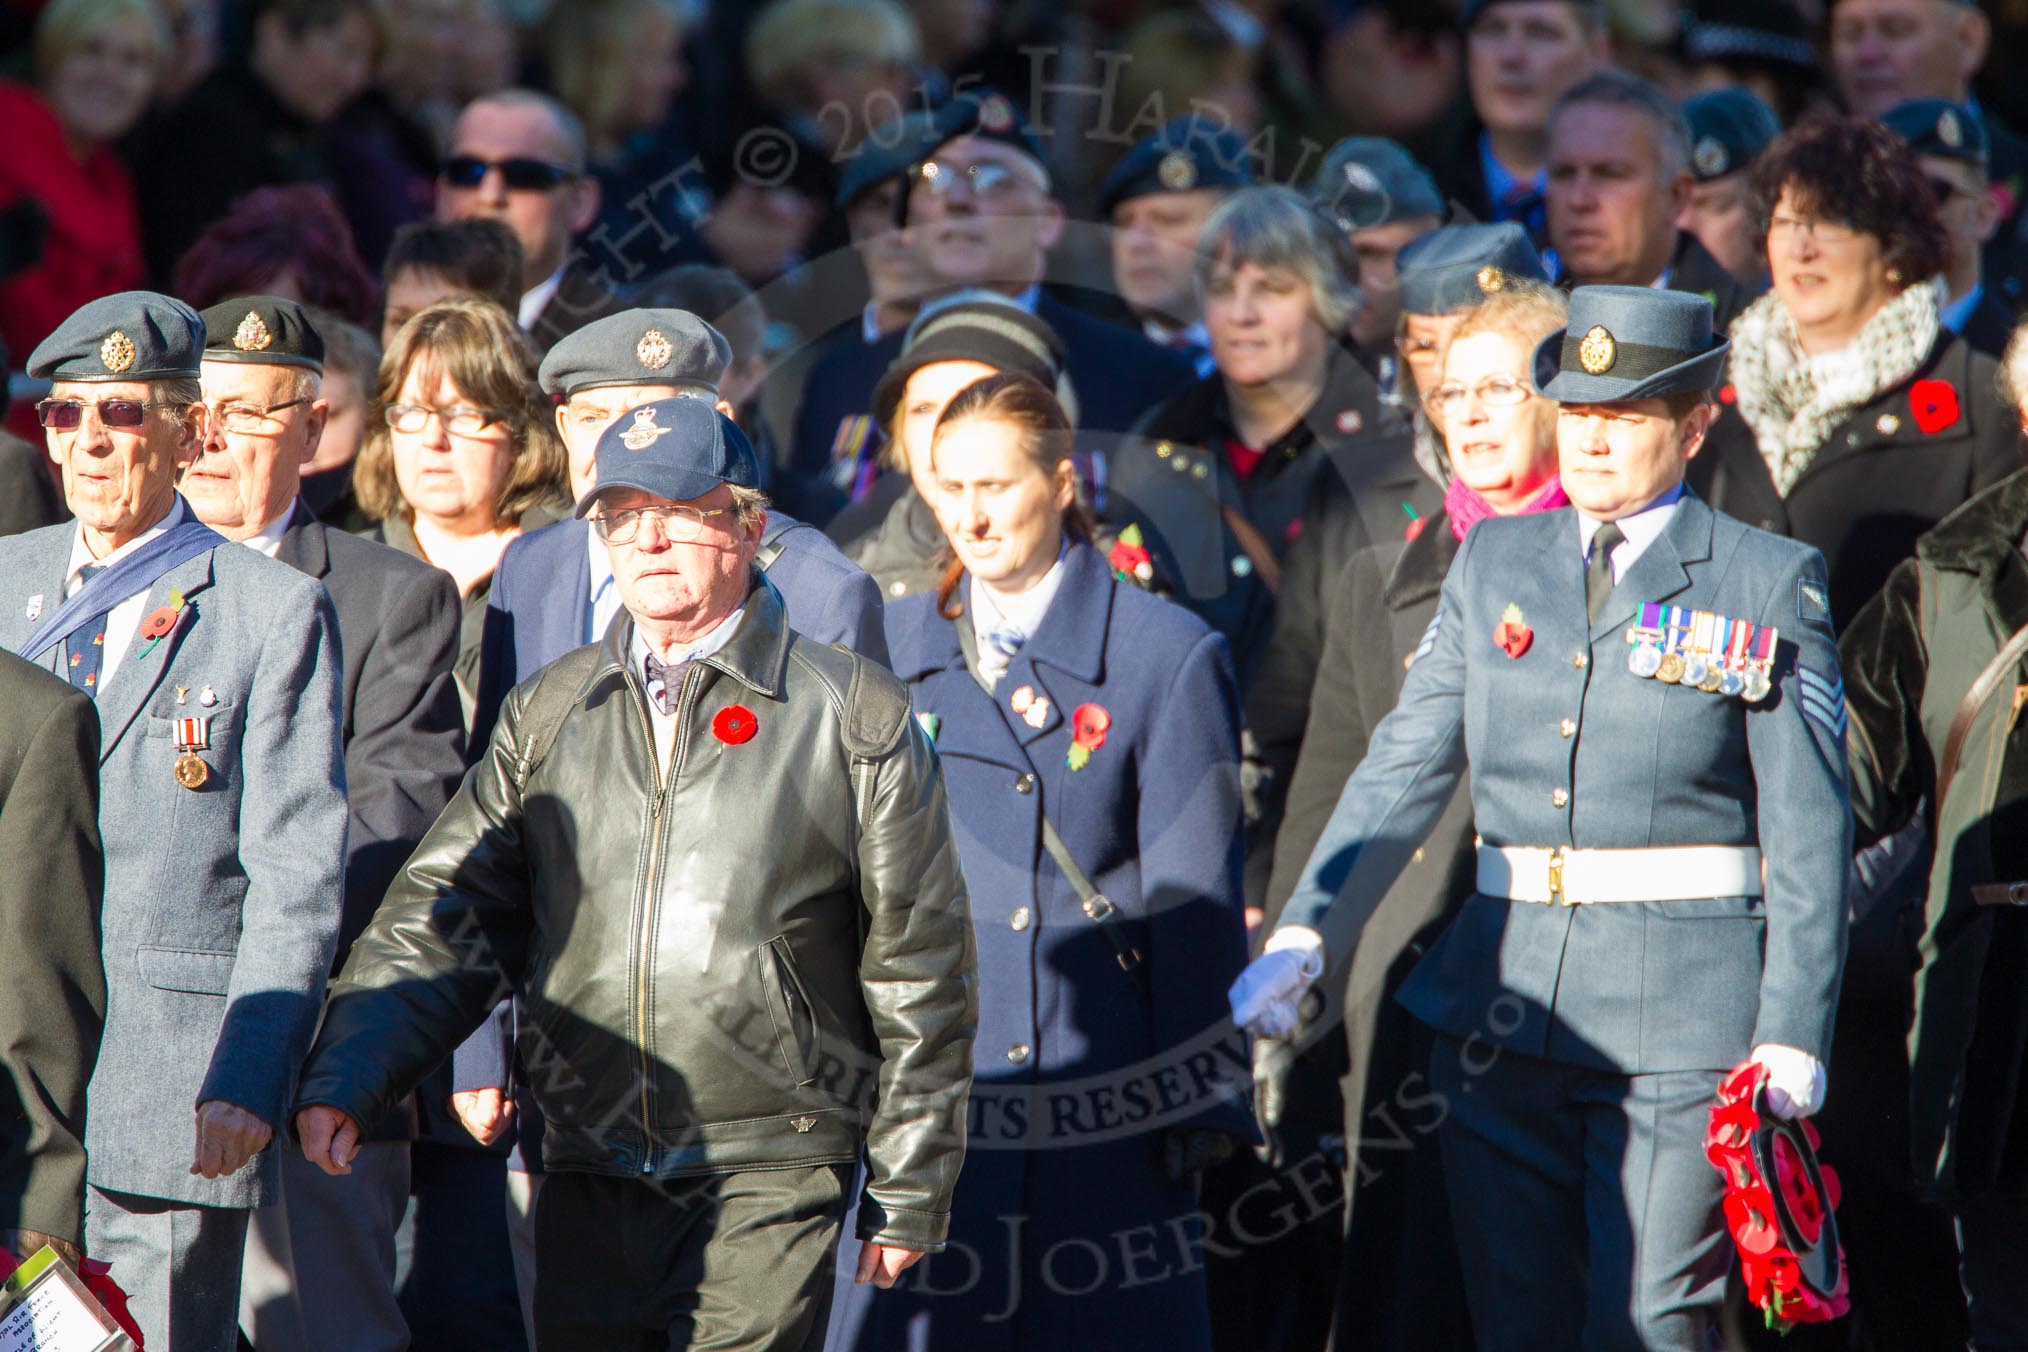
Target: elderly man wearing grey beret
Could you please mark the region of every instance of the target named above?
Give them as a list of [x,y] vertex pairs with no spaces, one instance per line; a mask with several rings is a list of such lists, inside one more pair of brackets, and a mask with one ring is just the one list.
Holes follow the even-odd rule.
[[115,1265],[151,1349],[232,1347],[242,1255],[250,1210],[274,1198],[278,1165],[271,1149],[317,1020],[338,929],[347,826],[346,786],[340,747],[340,666],[333,604],[321,583],[203,526],[176,490],[178,472],[198,454],[209,421],[197,380],[207,332],[197,313],[165,296],[133,291],[94,301],[74,314],[31,354],[29,373],[53,384],[37,411],[76,521],[0,541],[0,644],[87,692],[97,704],[106,867],[103,948],[109,993],[104,1043],[89,1089],[86,1248]]

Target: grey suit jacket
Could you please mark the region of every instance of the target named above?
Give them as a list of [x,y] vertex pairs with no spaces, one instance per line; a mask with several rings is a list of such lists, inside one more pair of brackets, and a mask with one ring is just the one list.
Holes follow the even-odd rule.
[[[100,1188],[210,1206],[248,1208],[272,1200],[276,1169],[272,1148],[232,1177],[209,1181],[190,1173],[196,1105],[216,1098],[248,1109],[282,1133],[297,1073],[317,1023],[340,916],[347,808],[340,740],[340,665],[334,609],[323,585],[244,546],[224,542],[170,570],[151,587],[144,616],[179,590],[186,600],[173,629],[149,652],[137,637],[98,695],[102,833],[107,847],[103,953],[109,999],[102,1050],[90,1087],[88,1179]],[[0,646],[16,651],[33,629],[25,603],[34,594],[59,603],[76,526],[66,524],[0,540]],[[175,719],[210,714],[209,780],[194,792],[173,778]],[[215,693],[215,706],[199,704],[205,686]],[[61,645],[40,660],[53,671]]]
[[[1403,1003],[1438,1030],[1565,1062],[1628,1073],[1729,1068],[1760,1043],[1781,1043],[1827,1058],[1846,938],[1844,896],[1852,830],[1845,762],[1842,683],[1828,616],[1824,562],[1814,549],[1738,524],[1687,493],[1666,527],[1619,581],[1597,623],[1588,625],[1579,527],[1571,510],[1480,522],[1462,544],[1394,711],[1382,721],[1300,878],[1283,920],[1322,930],[1335,962],[1355,946],[1361,925],[1436,821],[1467,764],[1476,828],[1488,845],[1605,848],[1708,845],[1761,847],[1766,861],[1765,896],[1553,907],[1473,895],[1403,986]],[[1759,705],[1632,675],[1624,633],[1647,601],[1705,610],[1779,629],[1774,693]],[[1507,606],[1518,605],[1533,639],[1517,659],[1494,641]]]

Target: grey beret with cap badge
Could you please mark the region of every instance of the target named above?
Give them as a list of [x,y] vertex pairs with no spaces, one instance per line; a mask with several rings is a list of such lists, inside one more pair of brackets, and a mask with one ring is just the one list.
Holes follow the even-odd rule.
[[638,385],[703,388],[716,395],[720,379],[733,354],[727,340],[714,327],[692,312],[673,308],[634,308],[594,321],[559,340],[543,359],[538,374],[543,391],[563,399],[590,388]]
[[323,339],[299,302],[272,296],[252,296],[223,301],[206,309],[200,316],[208,333],[203,360],[270,365],[284,365],[322,371],[325,348]]
[[206,326],[197,312],[179,300],[154,292],[130,291],[99,298],[77,309],[32,351],[26,369],[30,378],[53,381],[120,382],[197,378],[206,341]]

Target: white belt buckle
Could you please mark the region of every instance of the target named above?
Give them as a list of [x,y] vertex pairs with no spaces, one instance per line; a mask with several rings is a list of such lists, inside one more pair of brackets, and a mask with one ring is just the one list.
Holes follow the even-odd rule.
[[1547,873],[1549,897],[1547,902],[1552,905],[1571,906],[1577,904],[1564,894],[1564,875],[1565,853],[1563,847],[1555,847],[1550,850]]

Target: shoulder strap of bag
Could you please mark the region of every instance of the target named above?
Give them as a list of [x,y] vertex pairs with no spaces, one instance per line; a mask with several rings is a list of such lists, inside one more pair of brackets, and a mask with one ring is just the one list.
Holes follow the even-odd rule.
[[[1116,962],[1133,982],[1145,1002],[1152,999],[1141,954],[1130,944],[1119,923],[1119,911],[1097,888],[1075,859],[1044,811],[1040,816],[1042,845],[1078,898],[1082,910],[1107,938],[1113,948]],[[994,690],[979,669],[976,634],[969,620],[962,616],[952,621],[968,671],[990,697],[994,697]]]
[[2013,667],[2028,650],[2028,626],[2023,626],[2012,635],[1974,680],[1959,705],[1950,723],[1943,752],[1938,764],[1935,803],[1938,811],[1946,800],[1950,784],[1956,773],[1973,723],[2007,678]]
[[576,703],[585,681],[600,659],[603,646],[592,644],[574,650],[551,664],[538,678],[520,715],[521,752],[516,771],[516,791],[524,791],[529,780],[545,759],[564,721]]

